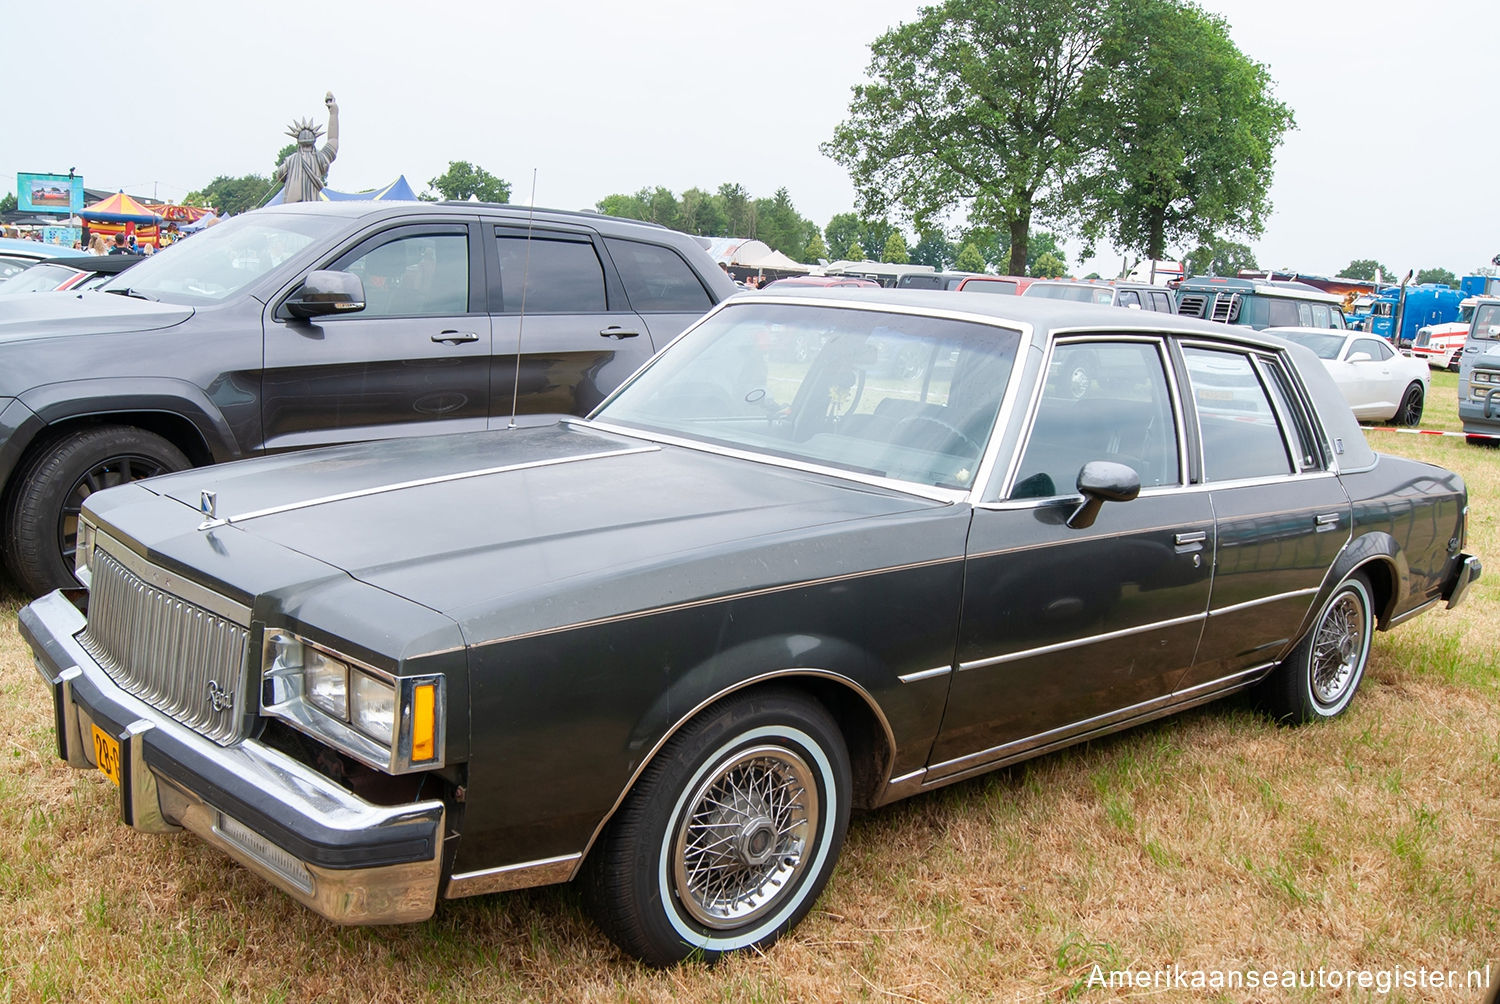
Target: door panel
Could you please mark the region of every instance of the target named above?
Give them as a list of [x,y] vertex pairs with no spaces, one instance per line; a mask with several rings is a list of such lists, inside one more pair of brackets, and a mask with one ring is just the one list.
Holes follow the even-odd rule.
[[280,449],[399,436],[484,429],[489,411],[490,320],[474,302],[475,260],[467,226],[460,225],[400,226],[370,238],[329,266],[359,275],[365,290],[366,309],[355,313],[303,321],[281,318],[267,311],[262,406],[266,448]]
[[591,235],[552,230],[533,232],[498,227],[492,239],[490,295],[495,334],[495,355],[491,374],[492,400],[489,423],[496,428],[508,424],[512,412],[586,414],[654,353],[651,332],[636,313],[624,308],[625,300],[616,276],[606,268]]

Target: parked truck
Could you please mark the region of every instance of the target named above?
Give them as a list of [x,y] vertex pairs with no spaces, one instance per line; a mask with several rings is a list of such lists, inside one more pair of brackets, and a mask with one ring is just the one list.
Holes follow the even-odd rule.
[[1356,322],[1362,329],[1390,340],[1397,348],[1411,346],[1421,326],[1453,322],[1458,319],[1465,294],[1445,284],[1427,283],[1384,288],[1371,302],[1369,316]]

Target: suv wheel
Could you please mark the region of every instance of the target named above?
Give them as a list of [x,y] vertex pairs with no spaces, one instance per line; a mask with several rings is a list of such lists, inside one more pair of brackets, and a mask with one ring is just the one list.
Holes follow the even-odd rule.
[[167,440],[148,431],[122,426],[101,426],[66,433],[41,448],[17,473],[6,516],[5,561],[12,576],[29,595],[37,596],[56,588],[77,584],[73,574],[78,518],[83,501],[95,491],[192,466],[187,457]]

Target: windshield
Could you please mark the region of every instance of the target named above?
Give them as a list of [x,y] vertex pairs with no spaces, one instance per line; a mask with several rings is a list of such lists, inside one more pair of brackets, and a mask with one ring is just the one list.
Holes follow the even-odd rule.
[[56,264],[38,264],[24,270],[0,282],[0,297],[17,293],[54,290],[59,288],[63,283],[78,276],[79,270]]
[[236,217],[197,233],[144,260],[102,287],[106,291],[126,290],[158,300],[188,305],[220,302],[236,294],[318,238],[343,225],[341,220],[310,216],[256,212]]
[[1287,340],[1304,346],[1310,349],[1321,358],[1333,360],[1338,358],[1345,340],[1345,336],[1331,334],[1327,335],[1304,332],[1294,332],[1274,329],[1274,333]]
[[1114,291],[1112,287],[1042,283],[1032,283],[1022,295],[1089,303],[1112,304]]
[[1479,304],[1475,309],[1475,320],[1471,335],[1476,339],[1489,340],[1500,339],[1500,303]]
[[970,488],[1008,383],[1019,334],[984,324],[870,310],[745,302],[730,305],[677,342],[593,415],[600,421],[864,474],[963,490]]

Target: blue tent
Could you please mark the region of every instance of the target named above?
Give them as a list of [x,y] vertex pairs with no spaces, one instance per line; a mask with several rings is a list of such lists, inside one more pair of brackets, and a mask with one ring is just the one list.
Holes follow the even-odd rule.
[[[362,192],[340,192],[325,187],[319,194],[322,201],[389,200],[406,201],[417,201],[417,196],[403,175],[384,187]],[[264,205],[280,205],[283,201],[284,189],[276,192]]]

